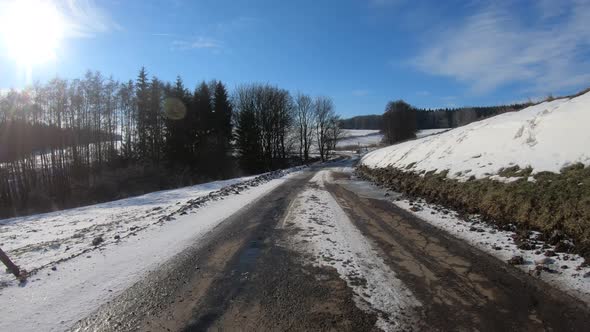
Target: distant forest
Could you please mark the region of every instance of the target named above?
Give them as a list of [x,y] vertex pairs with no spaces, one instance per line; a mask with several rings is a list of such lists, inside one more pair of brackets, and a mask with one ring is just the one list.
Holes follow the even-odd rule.
[[[470,107],[435,109],[422,109],[411,106],[412,110],[416,112],[416,126],[417,130],[424,129],[452,128],[462,126],[482,119],[508,112],[517,111],[522,109],[531,105],[529,102],[522,104],[517,104],[497,106]],[[368,115],[364,116],[358,116],[341,120],[341,127],[344,129],[378,129],[380,130],[384,128],[384,119],[382,115]]]
[[95,72],[88,72],[83,78],[71,80],[56,79],[19,91],[13,90],[0,95],[0,218],[65,208],[126,197],[152,191],[271,170],[311,160],[312,144],[320,159],[326,159],[334,149],[339,133],[338,121],[332,101],[326,97],[315,98],[300,94],[294,97],[286,90],[263,84],[251,84],[238,87],[232,95],[221,81],[202,82],[190,91],[179,76],[173,84],[148,75],[143,67],[135,80],[119,82]]

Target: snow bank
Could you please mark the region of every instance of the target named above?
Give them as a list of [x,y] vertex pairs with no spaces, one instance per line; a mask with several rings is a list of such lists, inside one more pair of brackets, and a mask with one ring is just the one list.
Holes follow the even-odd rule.
[[517,165],[521,168],[532,167],[534,173],[543,171],[558,172],[565,166],[575,163],[590,164],[590,131],[587,126],[590,121],[590,92],[571,99],[560,99],[535,105],[517,112],[506,113],[432,136],[399,144],[371,152],[361,160],[361,164],[371,168],[381,168],[390,166],[414,171],[449,170],[448,177],[464,180],[472,176],[479,178],[487,177],[496,174],[503,168]]

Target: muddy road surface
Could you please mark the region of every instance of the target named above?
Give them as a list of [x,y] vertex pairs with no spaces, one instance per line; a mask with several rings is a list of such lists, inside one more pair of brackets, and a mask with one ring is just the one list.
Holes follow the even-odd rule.
[[161,266],[125,292],[73,327],[77,331],[412,331],[585,331],[590,325],[590,313],[585,304],[456,239],[418,219],[385,200],[372,197],[358,187],[347,164],[334,164],[328,167],[311,169],[290,178],[287,182],[227,219],[200,241]]

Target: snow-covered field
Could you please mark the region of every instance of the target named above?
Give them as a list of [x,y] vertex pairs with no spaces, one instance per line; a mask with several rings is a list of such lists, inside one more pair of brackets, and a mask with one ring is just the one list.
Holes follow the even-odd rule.
[[532,167],[534,173],[542,171],[558,172],[565,166],[578,162],[590,165],[590,131],[587,126],[590,121],[590,92],[571,99],[560,99],[535,105],[517,112],[507,113],[480,121],[439,134],[380,149],[367,154],[361,161],[363,165],[373,168],[393,166],[397,168],[415,171],[448,170],[448,177],[464,180],[471,177],[480,178],[496,175],[502,168],[517,165],[521,168]]
[[380,131],[381,130],[361,129],[342,129],[342,138],[345,138],[360,137],[379,133]]
[[[114,237],[126,238],[150,226],[196,197],[201,197],[227,186],[248,180],[251,178],[239,178],[230,180],[209,183],[174,190],[155,192],[140,196],[78,208],[50,213],[0,220],[0,232],[2,236],[1,246],[20,267],[30,271],[34,271],[46,266],[71,258],[96,249],[92,244],[93,240],[100,236],[105,241],[100,243],[101,248],[115,244],[119,241]],[[4,285],[15,280],[10,274],[0,274],[0,282]]]
[[[396,319],[403,313],[421,305],[412,293],[381,258],[375,254],[372,243],[356,228],[336,201],[324,186],[324,182],[329,180],[331,170],[327,169],[319,172],[311,179],[309,184],[303,192],[299,194],[290,207],[289,213],[284,220],[284,227],[302,230],[294,236],[290,245],[312,257],[311,263],[317,266],[335,268],[342,279],[346,281],[349,287],[353,290],[357,307],[370,312],[374,312],[378,317],[377,326],[385,331],[402,330],[410,328],[412,322],[402,322]],[[352,172],[351,168],[334,168],[334,170]],[[362,279],[366,280],[366,283],[357,282]]]
[[[337,143],[337,147],[341,148],[354,146],[357,147],[366,147],[377,146],[381,145],[383,138],[383,134],[378,130],[362,130],[344,129],[342,137]],[[419,130],[416,134],[416,138],[421,138],[437,134],[443,132],[450,130],[445,128],[443,129],[429,129]]]
[[[35,271],[24,285],[19,285],[9,273],[1,273],[0,296],[0,331],[52,331],[65,329],[129,287],[146,273],[157,268],[162,263],[189,246],[197,243],[200,238],[226,218],[283,183],[288,172],[274,172],[261,176],[221,181],[169,191],[164,191],[108,203],[52,213],[1,221],[2,247],[17,264],[30,271]],[[92,244],[100,236],[104,242]],[[54,310],[57,304],[61,310]]]
[[379,130],[364,130],[348,129],[344,129],[342,134],[342,138],[337,142],[337,148],[346,147],[350,146],[363,147],[379,145],[381,143],[383,136]]

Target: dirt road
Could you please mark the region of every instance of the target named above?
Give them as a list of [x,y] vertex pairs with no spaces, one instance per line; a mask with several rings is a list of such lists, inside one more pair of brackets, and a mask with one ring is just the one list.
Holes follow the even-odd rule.
[[455,239],[419,220],[384,200],[366,195],[348,170],[335,163],[331,168],[316,168],[302,173],[226,220],[209,234],[206,240],[183,252],[74,327],[82,331],[177,331],[232,330],[251,331],[280,330],[304,331],[317,330],[350,331],[407,330],[471,330],[493,331],[532,330],[581,331],[587,328],[590,317],[588,309],[584,304]]

